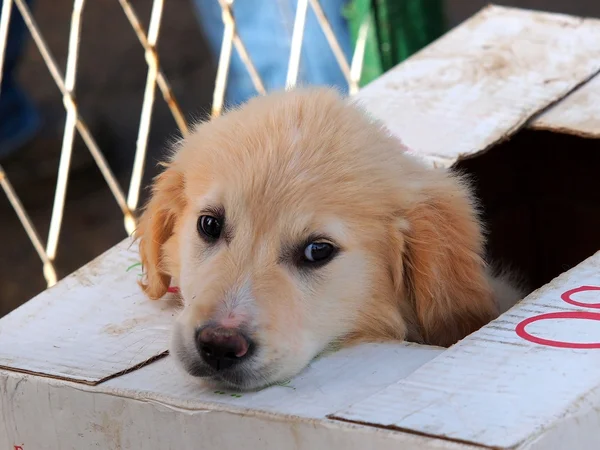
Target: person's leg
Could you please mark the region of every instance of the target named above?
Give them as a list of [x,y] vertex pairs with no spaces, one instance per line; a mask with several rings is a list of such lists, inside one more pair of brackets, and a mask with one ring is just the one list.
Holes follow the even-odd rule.
[[[300,83],[334,86],[347,93],[348,83],[342,72],[333,52],[311,7],[309,6],[306,20],[301,65],[304,69],[298,79]],[[320,4],[349,65],[352,55],[352,41],[347,21],[343,13],[348,0],[321,0]],[[292,0],[294,7],[298,0]]]
[[[285,87],[297,0],[237,0],[233,5],[236,22],[237,31],[262,79],[267,91]],[[347,91],[347,83],[312,9],[309,6],[304,34],[298,84],[310,84],[334,86],[343,91]],[[200,23],[215,57],[219,56],[223,35],[223,26],[220,7],[216,0],[194,0]],[[242,61],[234,50],[229,72],[226,96],[226,106],[234,106],[240,104],[257,93]],[[348,60],[351,54],[351,40],[348,28],[342,13],[347,0],[322,0],[321,5]]]
[[[0,88],[0,159],[18,150],[35,136],[39,128],[40,120],[37,110],[27,95],[19,86],[15,78],[15,70],[23,50],[23,45],[27,36],[26,26],[18,10],[13,5],[13,8],[5,53],[2,82]],[[33,0],[27,0],[28,5],[32,4]]]

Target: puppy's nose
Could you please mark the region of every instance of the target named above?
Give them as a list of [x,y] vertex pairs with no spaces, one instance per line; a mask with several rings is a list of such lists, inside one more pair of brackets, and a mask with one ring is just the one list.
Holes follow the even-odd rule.
[[225,328],[217,326],[205,326],[197,333],[197,347],[203,360],[210,366],[217,371],[226,369],[238,363],[248,355],[249,349],[251,344],[248,338],[243,335],[239,330]]

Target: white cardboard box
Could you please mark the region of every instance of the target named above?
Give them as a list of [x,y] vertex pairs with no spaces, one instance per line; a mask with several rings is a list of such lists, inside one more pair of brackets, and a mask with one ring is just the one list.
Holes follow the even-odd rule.
[[[136,247],[125,241],[0,320],[0,448],[15,450],[64,449],[256,449],[514,449],[596,449],[600,447],[600,291],[600,251],[551,281],[499,318],[447,350],[405,343],[374,344],[343,350],[317,361],[287,385],[276,386],[254,393],[225,392],[200,384],[184,375],[166,353],[174,311],[168,300],[152,303],[143,296],[136,283],[138,272]],[[600,149],[600,77],[600,33],[600,22],[491,6],[358,93],[359,99],[411,148],[438,165],[468,165],[498,153],[515,152],[499,142],[514,133],[517,144],[523,133],[560,138],[593,159]],[[556,273],[559,261],[578,262],[600,248],[584,226],[582,234],[562,237],[580,251],[544,254],[549,263],[532,262],[516,251],[516,261],[536,282]],[[590,177],[585,167],[577,175],[584,186]],[[492,184],[509,189],[504,175]],[[537,230],[552,228],[550,223],[542,222]],[[582,235],[587,238],[577,245],[570,243]],[[597,152],[585,150],[595,142]],[[477,188],[487,194],[485,182]]]

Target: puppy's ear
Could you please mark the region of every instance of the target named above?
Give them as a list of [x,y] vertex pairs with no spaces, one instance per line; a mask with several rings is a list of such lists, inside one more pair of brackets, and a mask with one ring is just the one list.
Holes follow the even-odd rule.
[[185,200],[183,195],[184,183],[183,174],[173,167],[167,165],[165,170],[155,179],[152,189],[152,195],[141,217],[137,228],[134,234],[135,239],[139,239],[139,250],[144,273],[144,278],[140,284],[145,293],[152,299],[158,299],[166,293],[171,280],[171,275],[167,267],[164,251],[165,244],[172,235],[174,227],[185,206]]
[[468,189],[461,179],[436,170],[428,182],[424,183],[423,196],[404,213],[404,247],[402,266],[402,286],[398,286],[410,300],[414,309],[420,336],[427,344],[449,346],[481,327],[498,315],[486,274],[485,264],[482,258],[484,241],[482,231]]

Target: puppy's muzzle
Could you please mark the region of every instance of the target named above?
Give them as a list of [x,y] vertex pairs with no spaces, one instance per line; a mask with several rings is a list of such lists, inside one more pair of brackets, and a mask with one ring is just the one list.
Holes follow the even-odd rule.
[[209,366],[216,371],[222,371],[231,368],[247,359],[252,352],[254,345],[252,341],[240,330],[223,327],[216,325],[207,325],[197,330],[196,337],[196,347],[203,361]]

